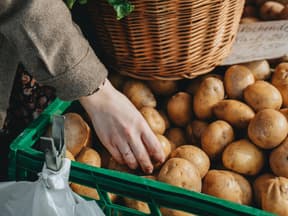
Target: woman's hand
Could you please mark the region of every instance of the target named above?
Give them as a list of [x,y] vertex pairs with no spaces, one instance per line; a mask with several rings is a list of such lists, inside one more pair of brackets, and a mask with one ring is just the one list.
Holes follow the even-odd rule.
[[107,78],[104,84],[97,92],[92,95],[80,98],[79,101],[88,113],[92,121],[95,130],[100,140],[118,163],[122,164],[126,163],[131,169],[136,169],[139,164],[145,173],[151,173],[153,169],[152,161],[159,162],[164,162],[164,153],[160,143],[140,113],[128,99],[128,98],[114,88]]

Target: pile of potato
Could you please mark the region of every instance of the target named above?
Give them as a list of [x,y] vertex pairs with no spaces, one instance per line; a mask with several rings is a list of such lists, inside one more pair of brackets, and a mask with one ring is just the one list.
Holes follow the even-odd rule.
[[[125,94],[141,113],[161,143],[166,155],[166,161],[162,164],[155,164],[155,171],[150,178],[190,190],[204,193],[241,204],[254,206],[281,215],[288,215],[288,86],[288,62],[282,62],[272,69],[266,59],[233,66],[216,68],[212,73],[204,75],[192,80],[167,81],[143,81],[125,77],[118,74],[110,74],[110,79],[114,86]],[[116,170],[146,177],[142,170],[132,170],[125,166],[116,163],[100,143],[93,145],[97,142],[91,128],[91,123],[86,114],[66,113],[65,132],[67,148],[67,154],[74,160],[94,166]],[[148,213],[150,212],[148,205],[142,202],[126,198],[120,198],[113,194],[109,194],[112,201],[123,203],[127,206]],[[71,187],[76,193],[96,199],[100,199],[95,189],[72,183]],[[161,208],[162,215],[183,216],[194,215],[166,208]]]
[[282,20],[287,20],[288,18],[288,1],[286,0],[271,0],[273,1],[267,0],[246,0],[242,18],[240,23],[248,23],[261,21]]

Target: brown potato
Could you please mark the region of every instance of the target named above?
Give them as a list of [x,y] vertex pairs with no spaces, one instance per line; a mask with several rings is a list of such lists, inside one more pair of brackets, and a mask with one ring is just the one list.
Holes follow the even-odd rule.
[[192,122],[187,125],[186,129],[186,133],[188,138],[188,142],[192,144],[200,145],[201,143],[201,136],[202,134],[205,130],[209,124],[207,122],[199,120],[193,120]]
[[201,190],[201,186],[202,184],[200,175],[198,170],[192,163],[185,159],[179,158],[171,158],[163,165],[160,171],[157,179],[162,182],[163,182],[176,186],[188,189],[193,191],[200,192]]
[[287,95],[288,89],[288,63],[280,63],[275,69],[275,71],[272,76],[272,80],[271,83],[279,90],[281,94],[283,99],[283,103],[284,107],[288,107],[288,93]]
[[242,139],[233,142],[227,145],[223,152],[222,157],[222,161],[224,166],[228,169],[235,171],[235,172],[247,175],[255,175],[259,173],[263,167],[264,165],[264,153],[255,145],[248,140],[246,139]]
[[68,150],[66,150],[65,154],[65,158],[67,158],[71,160],[71,161],[75,161],[75,158],[72,153]]
[[283,177],[275,177],[277,178],[269,179],[267,185],[267,189],[261,193],[262,209],[274,213],[280,216],[287,216],[288,214],[288,179]]
[[236,100],[230,99],[226,99],[228,100],[223,100],[217,103],[213,108],[213,112],[216,117],[221,120],[227,121],[229,123],[233,126],[239,128],[246,128],[248,125],[251,119],[254,118],[255,114],[254,112],[249,106],[242,102]]
[[64,131],[65,141],[67,150],[68,150],[72,153],[74,157],[80,152],[83,147],[91,145],[92,138],[91,135],[91,130],[87,123],[85,122],[79,114],[75,113],[67,113],[65,114]]
[[248,135],[252,142],[261,148],[266,149],[270,149],[275,147],[279,145],[284,140],[287,135],[288,131],[288,126],[287,121],[284,115],[278,111],[277,111],[273,109],[266,109],[259,111],[251,121],[248,127]]
[[154,107],[156,107],[157,103],[155,98],[152,92],[148,86],[147,85],[140,81],[132,80],[130,80],[125,83],[123,88],[123,92],[130,100],[135,106],[138,109],[140,109],[145,106]]
[[173,80],[149,80],[148,83],[148,85],[152,90],[155,94],[160,95],[170,95],[176,92],[177,90],[177,81]]
[[249,5],[245,5],[242,15],[242,17],[256,17],[257,15],[257,8],[255,6]]
[[78,194],[83,196],[91,198],[96,200],[100,200],[99,194],[98,193],[96,189],[94,188],[89,187],[75,183],[71,183],[70,186],[73,191]]
[[142,115],[154,133],[159,134],[164,134],[166,126],[165,127],[165,122],[161,115],[160,114],[155,108],[151,107],[143,107],[139,110]]
[[286,118],[287,122],[288,120],[288,108],[283,108],[279,110]]
[[168,118],[167,113],[166,113],[162,110],[160,110],[159,113],[163,119],[165,123],[165,129],[166,131],[169,127],[170,129],[170,122]]
[[201,146],[202,148],[207,154],[211,159],[216,159],[220,156],[224,149],[226,145],[227,145],[234,140],[234,133],[233,129],[230,124],[226,122],[221,120],[216,120],[218,121],[213,122],[210,124],[208,126],[202,134],[201,139]]
[[142,212],[147,213],[145,214],[150,214],[150,210],[149,205],[145,202],[133,199],[126,197],[124,197],[123,200],[125,205],[130,208],[135,209]]
[[224,86],[222,81],[216,78],[210,77],[202,81],[199,88],[196,92],[194,96],[193,103],[194,112],[197,117],[198,118],[204,120],[204,119],[208,119],[212,117],[212,110],[213,106],[223,99],[224,99]]
[[276,20],[280,18],[281,16],[281,12],[284,8],[284,5],[280,3],[273,1],[267,1],[261,6],[260,11],[260,17],[264,20]]
[[196,216],[195,214],[189,213],[183,211],[172,209],[161,207],[160,210],[162,215],[165,216]]
[[171,121],[178,126],[183,126],[187,125],[190,120],[192,116],[192,98],[188,93],[184,92],[178,92],[169,99],[167,106],[167,113]]
[[[173,147],[174,148],[175,148],[174,143],[170,142],[170,140],[168,140],[165,136],[158,134],[156,134],[156,136],[160,142],[161,145],[163,149],[165,157],[165,159],[166,161],[169,157]],[[160,168],[163,164],[164,163],[156,162],[158,163],[153,163],[154,169],[156,170]]]
[[192,95],[194,95],[200,86],[201,82],[207,78],[210,77],[216,78],[222,81],[223,81],[223,76],[218,74],[217,74],[210,73],[206,74],[199,76],[198,77],[193,79],[190,81],[189,82],[187,89],[186,87],[186,92],[187,92]]
[[253,194],[252,191],[252,187],[247,179],[241,175],[233,172],[231,172],[231,173],[239,185],[241,189],[242,193],[241,203],[244,205],[251,205],[252,203]]
[[280,15],[280,19],[284,20],[288,20],[288,4],[286,4],[284,9],[281,11]]
[[219,198],[242,204],[243,198],[243,193],[239,184],[235,178],[231,173],[230,171],[220,170],[209,170],[203,180],[202,193],[208,194]]
[[116,170],[122,172],[133,174],[137,173],[136,172],[136,171],[129,168],[128,166],[124,164],[125,165],[120,164],[117,162],[111,157],[109,161],[108,166],[107,168],[112,170]]
[[255,80],[268,80],[270,78],[271,74],[270,66],[267,60],[256,60],[258,61],[254,61],[241,64],[245,66],[251,71],[255,78]]
[[269,83],[265,81],[260,80],[258,81],[257,81],[253,84],[247,87],[244,91],[244,99],[248,105],[249,105],[257,112],[263,109],[267,109],[269,108],[278,110],[281,108],[282,104],[282,97],[278,89]]
[[266,174],[262,174],[255,179],[253,183],[254,199],[254,200],[257,205],[257,206],[261,207],[261,193],[267,189],[267,184],[269,179],[272,179],[277,177],[270,173],[264,173]]
[[241,17],[240,24],[246,24],[258,22],[260,21],[258,18],[254,17],[243,17],[242,19]]
[[233,65],[228,68],[225,73],[224,80],[224,85],[228,98],[235,99],[241,99],[243,96],[243,92],[246,87],[254,83],[255,81],[254,75],[252,73],[247,67],[240,65]]
[[286,139],[276,148],[272,151],[269,157],[269,161],[270,167],[272,171],[275,175],[284,177],[288,178],[288,137],[286,137]]
[[199,171],[199,173],[202,179],[205,176],[208,171],[210,167],[210,161],[208,156],[204,151],[197,147],[192,145],[182,145],[171,152],[171,158],[182,158],[187,160],[194,164],[195,166]]
[[184,129],[178,128],[169,128],[165,133],[165,135],[170,141],[176,145],[176,147],[180,146],[181,145],[187,144],[187,142],[184,131],[182,130]]
[[89,147],[84,147],[81,151],[76,158],[76,161],[87,164],[93,166],[97,167],[101,167],[101,158],[98,152],[95,150]]

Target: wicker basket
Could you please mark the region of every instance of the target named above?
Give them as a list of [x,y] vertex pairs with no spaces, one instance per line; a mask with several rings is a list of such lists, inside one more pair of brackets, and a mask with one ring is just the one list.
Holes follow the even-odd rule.
[[244,0],[143,0],[129,0],[135,6],[135,10],[127,17],[117,22],[115,13],[106,0],[89,1],[88,9],[91,16],[93,24],[96,29],[97,39],[105,55],[104,61],[107,66],[125,75],[141,79],[171,79],[192,78],[210,71],[222,61],[228,54],[235,37],[238,27],[244,4]]

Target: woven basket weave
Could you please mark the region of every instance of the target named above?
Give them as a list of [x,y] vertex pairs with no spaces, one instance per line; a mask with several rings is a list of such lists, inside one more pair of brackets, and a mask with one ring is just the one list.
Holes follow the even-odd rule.
[[210,71],[222,61],[229,53],[237,31],[244,4],[244,0],[164,0],[129,0],[135,6],[135,10],[128,16],[120,21],[116,20],[116,16],[111,6],[104,0],[89,1],[88,9],[95,27],[98,41],[103,50],[107,60],[106,65],[122,74],[141,79],[171,79],[192,78]]

